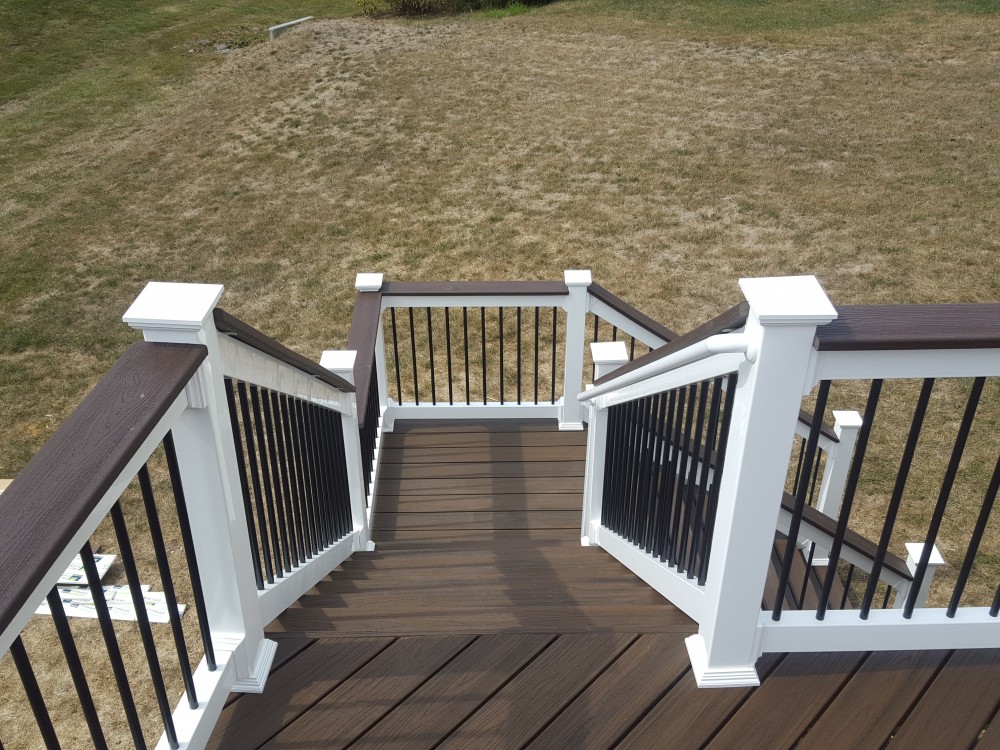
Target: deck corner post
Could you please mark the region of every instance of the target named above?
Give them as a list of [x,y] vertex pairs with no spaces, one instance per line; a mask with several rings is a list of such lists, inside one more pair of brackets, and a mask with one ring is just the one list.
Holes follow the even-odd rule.
[[261,692],[268,675],[277,645],[265,638],[252,565],[248,529],[241,502],[236,448],[233,439],[223,377],[223,363],[213,313],[223,291],[222,285],[150,282],[122,318],[126,324],[141,331],[146,341],[205,345],[209,353],[192,383],[198,392],[192,408],[187,409],[173,429],[174,444],[201,575],[213,645],[217,653],[227,652],[234,668],[233,692]]
[[751,307],[744,332],[754,343],[755,355],[740,365],[734,397],[732,424],[728,438],[725,470],[720,485],[719,500],[706,585],[707,602],[697,635],[687,640],[696,682],[701,688],[758,685],[755,663],[760,654],[760,609],[802,396],[811,389],[810,371],[816,327],[833,321],[838,315],[814,276],[742,279],[739,284]]
[[[586,546],[598,545],[602,514],[604,487],[605,460],[607,447],[608,408],[599,408],[595,402],[591,401],[586,406],[589,410],[586,461],[581,529],[581,545]],[[595,370],[595,379],[601,378],[628,362],[628,351],[623,341],[616,342],[598,342],[590,344]]]
[[592,282],[591,272],[587,270],[565,270],[564,281],[569,293],[566,305],[566,333],[564,367],[564,381],[562,401],[559,411],[559,430],[583,430],[583,407],[577,398],[583,388],[583,365],[586,318],[588,307],[588,288]]
[[[860,414],[856,411],[842,411],[836,410],[832,412],[834,419],[834,431],[840,441],[827,449],[827,461],[816,505],[817,510],[834,519],[838,517],[857,438],[863,422]],[[813,555],[813,567],[824,567],[829,564],[828,551],[816,545]]]
[[[348,478],[353,529],[357,536],[353,551],[374,551],[374,545],[371,540],[367,503],[368,491],[364,484],[356,392],[345,394],[350,407],[341,414],[344,438],[345,462]],[[357,352],[349,350],[335,351],[327,350],[322,353],[321,365],[354,385],[355,381],[354,375]]]

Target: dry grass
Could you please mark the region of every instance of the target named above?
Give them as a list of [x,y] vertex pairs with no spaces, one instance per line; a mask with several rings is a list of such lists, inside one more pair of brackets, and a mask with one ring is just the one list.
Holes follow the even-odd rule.
[[[565,268],[592,268],[596,280],[676,330],[684,331],[739,301],[738,277],[815,273],[836,303],[996,301],[1000,296],[996,267],[1000,157],[994,131],[1000,96],[997,17],[893,5],[860,20],[757,30],[694,24],[620,12],[582,0],[495,21],[479,17],[422,21],[356,20],[320,22],[205,64],[189,77],[145,80],[145,98],[72,128],[31,128],[22,123],[53,121],[51,97],[28,95],[0,108],[8,155],[0,180],[4,319],[0,327],[0,477],[15,474],[132,338],[118,318],[147,279],[224,282],[226,308],[312,357],[345,343],[356,271],[382,271],[391,279],[557,279]],[[837,401],[837,408],[863,408],[860,386]],[[919,517],[934,500],[930,478],[916,507]],[[971,462],[992,469],[988,446]]]

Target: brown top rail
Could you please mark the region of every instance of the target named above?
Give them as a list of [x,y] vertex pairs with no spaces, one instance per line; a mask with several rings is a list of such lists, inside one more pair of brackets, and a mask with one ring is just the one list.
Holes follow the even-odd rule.
[[528,295],[568,295],[568,289],[564,282],[555,281],[481,282],[477,281],[461,281],[457,282],[385,282],[381,287],[382,296],[430,296],[463,295],[485,296]]
[[677,337],[668,343],[628,363],[595,381],[595,385],[603,384],[688,347],[711,336],[728,332],[741,328],[746,322],[749,312],[749,303],[743,302],[687,333]]
[[375,348],[381,313],[381,291],[361,292],[357,294],[347,348],[357,352],[354,370],[359,427],[363,429],[366,415],[372,377],[372,371],[375,366]]
[[[832,537],[836,535],[837,521],[807,504],[803,509],[802,524],[807,527],[811,526]],[[872,561],[877,557],[878,546],[867,538],[849,529],[845,529],[845,535],[843,541],[843,545]],[[884,567],[905,580],[912,581],[912,576],[909,571],[904,560],[886,551],[884,563]],[[782,500],[782,509],[790,513],[794,512],[795,498],[784,492]]]
[[214,308],[214,318],[216,327],[219,332],[233,336],[237,340],[344,392],[355,392],[355,387],[345,380],[315,362],[288,348],[220,308]]
[[1000,348],[1000,304],[930,304],[926,305],[881,305],[837,306],[838,319],[817,329],[816,337],[817,347],[819,351],[843,351]]
[[588,288],[589,294],[607,305],[626,318],[648,331],[668,342],[678,338],[678,334],[646,315],[605,288],[592,282]]
[[185,387],[207,355],[205,346],[180,344],[134,342],[0,496],[0,620],[0,631],[5,630],[74,536]]

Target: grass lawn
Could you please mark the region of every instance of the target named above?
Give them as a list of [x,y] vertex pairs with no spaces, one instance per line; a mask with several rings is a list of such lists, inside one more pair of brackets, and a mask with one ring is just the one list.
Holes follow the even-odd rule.
[[[311,357],[345,344],[357,271],[382,271],[391,279],[558,279],[565,268],[592,268],[596,280],[676,330],[684,331],[739,301],[738,277],[814,273],[836,303],[1000,301],[1000,158],[995,115],[1000,110],[1000,2],[976,1],[562,0],[542,7],[419,20],[357,18],[353,0],[127,2],[107,0],[73,3],[9,0],[0,7],[0,301],[0,476],[15,475],[134,336],[119,318],[148,279],[225,283],[224,307]],[[320,19],[267,44],[265,26],[306,15]],[[993,470],[995,439],[970,458],[977,477]],[[940,396],[957,404],[967,384],[958,384]],[[986,399],[996,407],[1000,395],[991,383]]]

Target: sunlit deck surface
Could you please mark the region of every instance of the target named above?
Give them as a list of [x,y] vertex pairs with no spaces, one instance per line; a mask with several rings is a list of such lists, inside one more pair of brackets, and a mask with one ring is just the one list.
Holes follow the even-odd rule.
[[697,626],[601,549],[579,546],[585,433],[556,431],[554,424],[505,423],[401,423],[385,437],[374,524],[377,551],[353,556],[267,628],[280,647],[264,694],[232,698],[216,729],[211,746],[221,748],[680,748],[970,748],[1000,748],[1000,720],[991,724],[1000,704],[1000,651],[960,651],[767,655],[757,664],[764,683],[756,689],[696,689],[683,641]]

